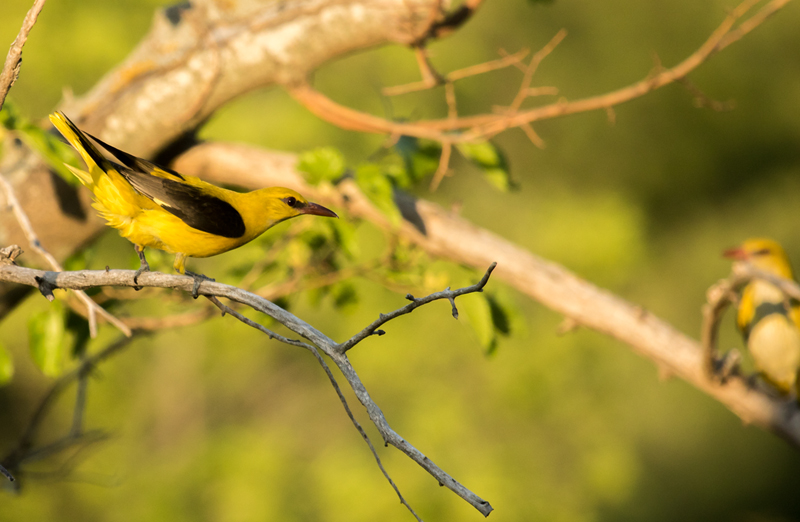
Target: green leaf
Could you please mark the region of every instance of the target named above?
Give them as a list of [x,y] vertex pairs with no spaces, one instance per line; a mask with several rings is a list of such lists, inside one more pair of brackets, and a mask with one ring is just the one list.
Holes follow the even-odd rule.
[[393,187],[391,182],[378,165],[372,164],[364,164],[357,169],[355,173],[355,179],[358,185],[373,204],[387,216],[393,225],[399,226],[401,219],[401,215],[394,201],[393,194]]
[[69,334],[65,340],[70,342],[66,343],[71,346],[70,352],[73,357],[77,357],[85,353],[88,342],[90,339],[90,333],[88,321],[68,308],[66,311],[65,325]]
[[6,128],[16,132],[22,141],[41,156],[55,172],[59,174],[66,182],[72,185],[79,185],[80,181],[63,165],[67,163],[75,167],[80,166],[76,153],[73,148],[58,137],[34,124],[21,114],[15,106],[6,102],[0,113],[0,124]]
[[12,378],[14,374],[14,369],[13,358],[6,348],[0,343],[0,386],[7,384]]
[[495,145],[488,141],[483,142],[463,143],[457,145],[458,149],[464,157],[483,171],[484,176],[488,182],[499,190],[507,192],[516,188],[516,185],[511,178],[506,159],[504,155]]
[[66,335],[65,320],[63,306],[56,301],[51,305],[47,311],[32,316],[29,321],[29,343],[33,361],[46,376],[57,377],[63,370],[65,357],[69,343]]
[[332,182],[339,178],[343,175],[345,167],[344,159],[340,151],[332,147],[324,147],[304,152],[300,156],[297,168],[301,171],[307,173],[306,180],[313,185],[316,185],[323,181],[327,181]]
[[481,293],[472,293],[459,297],[456,301],[457,307],[463,312],[468,322],[474,331],[481,346],[489,352],[494,351],[496,340],[491,307],[485,294]]
[[406,174],[406,179],[404,184],[398,183],[398,185],[404,188],[433,174],[438,168],[441,156],[442,148],[441,143],[430,140],[423,140],[407,136],[402,136],[395,145],[394,149],[403,161]]
[[486,295],[487,300],[490,307],[493,327],[496,332],[504,336],[509,336],[512,331],[512,312],[507,308],[506,304],[499,301],[496,296],[490,295]]
[[355,259],[360,253],[358,241],[356,237],[356,229],[353,224],[341,219],[335,219],[322,221],[332,230],[333,235],[333,239],[339,250],[344,256],[350,259]]

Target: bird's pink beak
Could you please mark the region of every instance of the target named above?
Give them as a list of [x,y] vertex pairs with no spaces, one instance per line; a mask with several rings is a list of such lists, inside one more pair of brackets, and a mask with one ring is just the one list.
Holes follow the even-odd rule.
[[744,260],[748,258],[747,253],[742,247],[738,247],[728,249],[723,252],[723,256],[730,259],[739,260]]
[[315,215],[319,216],[330,217],[338,218],[338,215],[329,209],[325,207],[318,204],[312,202],[308,202],[300,211],[301,214]]

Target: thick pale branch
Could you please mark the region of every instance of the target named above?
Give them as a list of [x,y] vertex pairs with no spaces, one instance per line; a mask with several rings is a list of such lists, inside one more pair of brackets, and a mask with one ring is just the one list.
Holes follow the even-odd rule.
[[746,422],[755,424],[778,434],[796,446],[800,446],[800,412],[795,406],[750,388],[746,380],[734,376],[721,385],[708,377],[704,362],[704,351],[702,345],[638,306],[580,279],[563,267],[543,259],[495,234],[443,209],[435,204],[399,193],[395,196],[405,220],[398,229],[374,207],[352,181],[346,181],[334,188],[329,186],[313,187],[305,183],[293,169],[296,158],[289,154],[271,153],[249,146],[217,143],[198,145],[180,158],[176,166],[179,171],[217,181],[224,180],[252,188],[279,184],[296,189],[325,204],[346,208],[349,215],[362,218],[378,226],[395,232],[434,256],[459,262],[480,270],[495,260],[499,264],[493,275],[506,281],[516,289],[581,325],[618,339],[672,374],[685,380],[724,404]]

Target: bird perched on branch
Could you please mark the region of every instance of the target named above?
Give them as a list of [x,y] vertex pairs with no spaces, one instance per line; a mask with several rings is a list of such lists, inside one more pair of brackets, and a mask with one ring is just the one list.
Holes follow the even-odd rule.
[[[50,121],[79,153],[87,166],[86,172],[66,165],[76,177],[93,192],[95,208],[111,227],[118,229],[121,235],[133,243],[141,264],[134,277],[134,284],[141,273],[150,269],[143,251],[147,246],[175,254],[173,269],[196,279],[193,294],[196,298],[200,279],[206,277],[185,270],[185,257],[209,257],[234,249],[256,238],[275,224],[302,214],[332,217],[338,217],[334,212],[320,205],[308,201],[300,194],[287,188],[273,187],[242,193],[220,188],[194,177],[183,175],[117,149],[82,131],[60,111],[50,115]],[[107,160],[90,141],[90,137],[122,164]]]
[[[798,397],[798,371],[800,367],[800,303],[789,298],[775,285],[767,281],[754,279],[745,286],[742,293],[737,315],[737,324],[746,342],[756,367],[764,378],[783,393]],[[749,239],[737,247],[723,252],[726,257],[739,261],[744,261],[765,272],[790,280],[794,278],[788,257],[780,244],[771,239]]]

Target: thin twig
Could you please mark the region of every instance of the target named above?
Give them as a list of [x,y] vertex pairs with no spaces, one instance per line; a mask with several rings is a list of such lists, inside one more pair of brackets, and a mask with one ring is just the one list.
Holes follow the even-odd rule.
[[452,148],[452,144],[449,142],[442,142],[442,149],[439,164],[430,184],[430,190],[435,191],[438,187],[448,171]]
[[521,126],[527,123],[595,110],[608,110],[612,107],[640,97],[685,77],[717,52],[743,37],[787,4],[789,0],[773,0],[734,29],[735,23],[741,19],[754,4],[754,0],[747,0],[731,12],[722,23],[696,51],[674,67],[661,70],[632,85],[600,95],[573,101],[562,100],[535,108],[502,114],[488,114],[412,122],[392,121],[355,110],[338,104],[314,89],[306,81],[287,88],[290,95],[319,117],[344,129],[362,132],[410,136],[454,143],[469,142],[484,139],[507,129]]
[[[489,61],[453,71],[445,75],[444,79],[446,83],[452,83],[458,80],[511,66],[516,66],[529,53],[529,49],[523,49],[513,54],[504,56],[498,59]],[[382,89],[382,93],[386,96],[395,96],[425,90],[440,84],[440,83],[423,80],[421,81],[389,87]]]
[[[466,294],[476,292],[481,292],[487,283],[492,272],[498,264],[493,263],[487,270],[482,279],[473,285],[455,290],[448,290],[437,292],[421,298],[415,298],[409,294],[405,297],[412,302],[407,305],[387,314],[380,314],[378,319],[374,321],[360,332],[353,336],[347,341],[337,346],[336,351],[340,353],[345,353],[357,344],[368,337],[375,334],[382,325],[391,320],[402,315],[408,314],[417,308],[423,305],[439,299],[447,299],[452,301],[455,310],[454,298]],[[453,315],[457,317],[457,313]]]
[[310,347],[310,350],[324,370],[337,394],[349,418],[369,448],[379,468],[399,498],[401,503],[405,506],[418,521],[422,522],[422,520],[404,498],[399,489],[384,467],[380,458],[375,448],[364,429],[354,416],[332,372],[316,348]]
[[29,10],[24,18],[22,26],[17,36],[11,46],[7,55],[0,77],[0,109],[2,109],[7,95],[11,88],[18,78],[21,66],[22,56],[22,50],[27,40],[29,34],[35,24],[40,13],[45,4],[46,0],[35,0],[34,4]]

